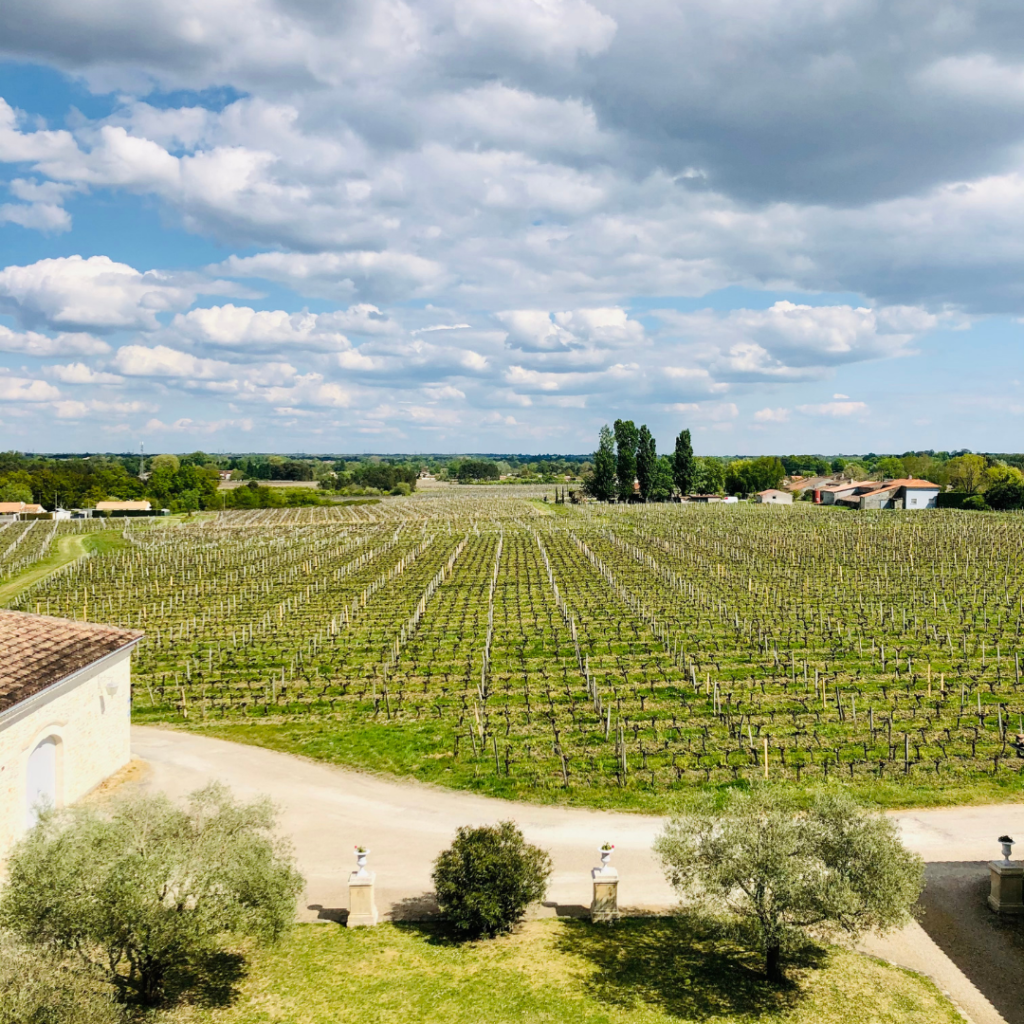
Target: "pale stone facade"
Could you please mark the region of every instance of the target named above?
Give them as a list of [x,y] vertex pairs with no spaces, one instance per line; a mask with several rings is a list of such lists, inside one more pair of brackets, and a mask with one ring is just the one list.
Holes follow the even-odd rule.
[[75,802],[130,761],[130,670],[131,644],[105,656],[0,712],[0,862],[5,858],[14,842],[25,832],[31,821],[30,780],[30,759],[43,743],[53,770],[46,786],[52,783],[53,801],[58,807]]

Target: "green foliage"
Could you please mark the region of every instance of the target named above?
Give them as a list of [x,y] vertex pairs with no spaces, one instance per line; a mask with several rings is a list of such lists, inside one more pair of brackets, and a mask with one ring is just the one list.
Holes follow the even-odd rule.
[[923,886],[923,860],[903,847],[892,820],[862,811],[843,790],[820,792],[807,812],[797,812],[779,789],[760,784],[748,792],[735,792],[722,810],[716,810],[710,797],[696,803],[689,812],[672,819],[654,845],[669,879],[683,899],[749,920],[757,929],[770,980],[783,979],[782,958],[802,929],[814,928],[817,934],[840,933],[853,939],[867,931],[883,931],[906,924]]
[[901,459],[892,456],[879,459],[874,468],[874,472],[876,476],[886,479],[900,479],[905,477],[907,472]]
[[724,490],[725,484],[725,468],[720,460],[710,457],[696,457],[693,462],[690,493],[697,494],[717,494]]
[[673,477],[675,485],[683,495],[694,492],[695,464],[690,429],[683,429],[676,438],[673,460]]
[[949,460],[946,466],[950,482],[955,489],[970,495],[974,494],[983,489],[987,481],[986,476],[987,460],[981,455],[967,454]]
[[610,501],[616,496],[616,464],[614,435],[606,423],[599,431],[599,446],[593,457],[593,470],[586,484],[588,494],[600,501]]
[[1011,481],[1003,481],[989,487],[985,494],[985,502],[991,509],[1007,510],[1024,508],[1024,484]]
[[499,466],[493,461],[482,459],[466,459],[458,464],[455,474],[457,479],[460,483],[469,483],[480,480],[498,480],[500,476]]
[[33,501],[33,496],[31,488],[26,483],[8,482],[0,482],[0,502],[23,502],[30,505]]
[[248,935],[264,942],[276,939],[293,920],[296,897],[304,883],[292,865],[288,848],[273,836],[274,812],[267,801],[239,805],[224,787],[214,784],[191,795],[187,808],[178,808],[163,796],[122,799],[106,813],[80,806],[43,815],[37,825],[16,847],[10,859],[8,882],[0,898],[0,921],[23,940],[55,953],[79,956],[94,969],[103,971],[124,999],[150,1006],[193,986],[220,956],[224,934]]
[[730,493],[741,493],[748,494],[779,487],[785,476],[785,469],[780,459],[773,456],[763,456],[750,460],[738,460],[730,463],[725,472],[725,488]]
[[672,497],[674,484],[672,460],[666,456],[659,456],[656,461],[653,476],[651,492],[651,498],[656,501],[665,501]]
[[112,997],[113,991],[96,971],[22,943],[8,933],[0,932],[0,1024],[119,1024],[123,1019],[123,1012]]
[[455,931],[467,937],[492,936],[509,930],[523,917],[528,906],[543,899],[551,872],[550,857],[546,852],[525,842],[523,835],[514,822],[504,821],[495,826],[461,827],[451,847],[440,854],[435,863],[432,877],[438,902],[445,920]]
[[152,472],[158,469],[169,469],[172,474],[179,469],[181,464],[179,458],[173,454],[160,454],[153,457],[150,461],[150,471]]
[[637,461],[637,477],[641,500],[648,501],[652,498],[657,465],[656,441],[648,427],[644,424],[638,432]]
[[846,460],[839,458],[835,458],[830,465],[830,471],[833,473],[841,473],[845,468],[847,464]]
[[616,471],[618,496],[621,501],[629,501],[633,498],[637,464],[636,459],[639,436],[633,421],[615,420],[614,431],[616,443]]

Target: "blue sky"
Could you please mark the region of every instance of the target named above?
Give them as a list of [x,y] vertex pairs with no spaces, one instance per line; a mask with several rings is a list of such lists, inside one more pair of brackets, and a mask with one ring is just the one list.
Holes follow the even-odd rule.
[[1024,410],[1020,317],[1024,317],[1024,15],[996,2],[877,5],[855,0],[686,0],[682,3],[539,0],[366,0],[310,6],[293,0],[190,2],[9,0],[0,19],[0,445],[33,450],[103,450],[438,451],[589,451],[601,424],[621,416],[649,423],[664,450],[684,425],[704,453],[1020,450]]

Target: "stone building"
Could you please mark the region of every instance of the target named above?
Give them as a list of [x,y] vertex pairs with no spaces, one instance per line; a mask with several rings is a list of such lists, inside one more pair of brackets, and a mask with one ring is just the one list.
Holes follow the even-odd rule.
[[35,822],[40,806],[62,806],[76,801],[129,762],[130,756],[130,656],[142,633],[102,625],[0,610],[0,861],[23,832]]

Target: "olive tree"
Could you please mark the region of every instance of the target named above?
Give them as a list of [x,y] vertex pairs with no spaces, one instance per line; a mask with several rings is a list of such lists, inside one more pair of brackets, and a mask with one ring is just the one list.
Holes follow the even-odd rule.
[[294,919],[295,902],[303,884],[285,844],[274,835],[275,814],[269,802],[237,803],[226,788],[215,783],[191,795],[185,808],[176,806],[164,796],[138,796],[117,801],[104,811],[88,805],[46,814],[13,851],[8,868],[8,881],[0,897],[0,922],[21,939],[52,955],[71,955],[104,972],[123,1000],[153,1006],[172,991],[183,991],[219,954],[224,937],[234,933],[268,941],[276,939]]
[[776,982],[784,980],[783,959],[795,935],[807,929],[822,937],[844,934],[853,938],[867,931],[883,931],[906,924],[923,885],[923,861],[904,847],[891,820],[860,809],[845,792],[827,792],[817,794],[808,810],[799,811],[777,790],[767,785],[733,795],[723,809],[716,809],[710,796],[694,804],[690,811],[672,819],[654,845],[665,867],[667,877],[686,903],[737,916],[755,925],[765,959],[767,977]]
[[551,871],[550,857],[543,849],[527,843],[514,822],[506,821],[493,826],[459,828],[452,846],[440,854],[435,862],[433,877],[436,897],[444,919],[456,931],[468,937],[493,936],[509,929],[523,917],[528,906],[545,895]]

